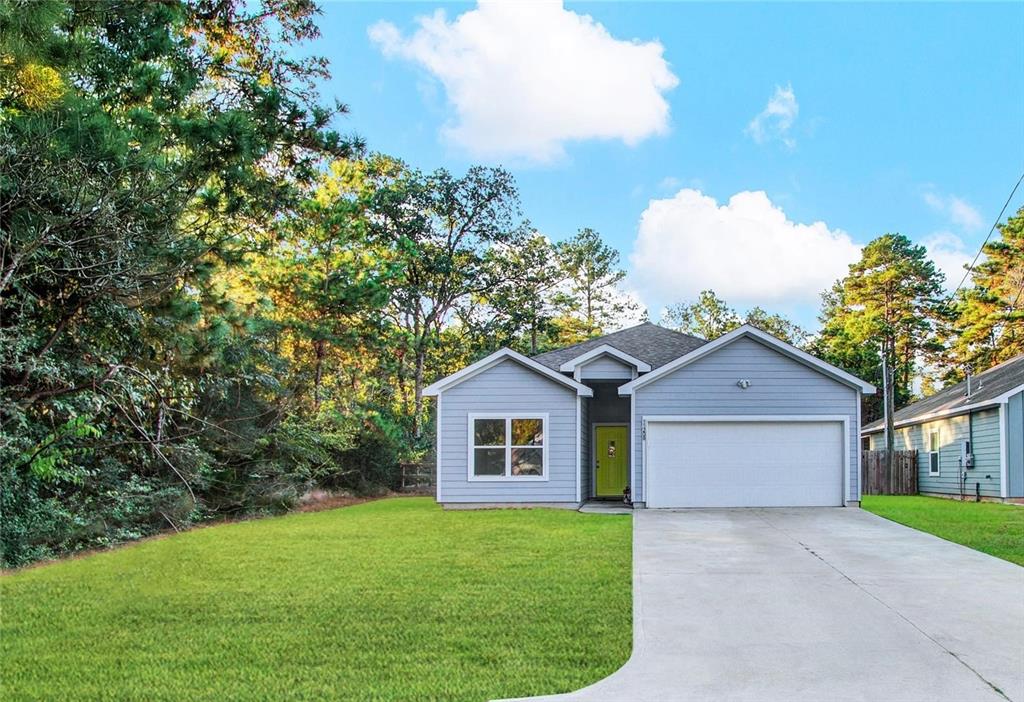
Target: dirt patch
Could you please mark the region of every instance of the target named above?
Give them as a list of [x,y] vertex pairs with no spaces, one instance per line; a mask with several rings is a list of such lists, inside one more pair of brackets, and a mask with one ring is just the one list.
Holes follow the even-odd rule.
[[304,513],[309,512],[316,512],[349,506],[392,497],[401,496],[401,493],[388,492],[378,496],[361,497],[345,494],[333,494],[321,491],[315,491],[304,495],[295,511]]

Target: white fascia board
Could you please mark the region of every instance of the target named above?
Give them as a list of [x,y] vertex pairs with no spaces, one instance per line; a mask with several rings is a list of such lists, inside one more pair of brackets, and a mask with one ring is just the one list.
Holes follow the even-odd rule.
[[999,454],[1000,476],[1000,496],[1006,499],[1009,495],[1008,456],[1008,434],[1007,425],[1008,403],[999,405],[999,431],[1000,447]]
[[710,354],[740,338],[753,338],[789,357],[815,369],[838,381],[858,389],[864,394],[875,394],[876,387],[856,377],[750,325],[742,325],[736,329],[680,357],[648,374],[619,387],[618,391],[620,395],[630,395],[635,389],[653,382],[659,378]]
[[1001,404],[1008,402],[1009,398],[1023,391],[1024,391],[1024,383],[1011,389],[996,397],[993,401],[997,402]]
[[442,396],[438,392],[436,406],[436,417],[435,421],[437,434],[436,439],[435,473],[436,493],[436,503],[442,503],[442,459],[443,455],[442,440]]
[[578,396],[593,397],[593,391],[585,385],[563,375],[511,349],[502,348],[477,362],[424,388],[422,392],[423,396],[436,396],[442,391],[450,388],[490,368],[507,359],[512,360],[554,381],[576,390]]
[[587,352],[573,358],[563,363],[560,367],[560,371],[565,372],[571,372],[585,363],[602,355],[608,355],[616,358],[636,368],[638,372],[650,372],[651,366],[645,362],[606,343]]
[[[899,421],[894,423],[895,428],[924,423],[939,419],[951,417],[983,409],[995,407],[1008,403],[1009,398],[1024,390],[1024,383],[1000,395],[985,401],[968,405],[964,405],[944,410],[938,410]],[[868,435],[884,431],[884,426],[861,430],[861,435]]]

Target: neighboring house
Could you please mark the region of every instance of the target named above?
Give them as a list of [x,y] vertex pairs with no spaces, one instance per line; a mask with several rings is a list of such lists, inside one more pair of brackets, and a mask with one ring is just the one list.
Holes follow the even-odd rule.
[[593,498],[621,499],[627,489],[636,507],[810,506],[856,504],[859,500],[859,413],[861,393],[873,393],[875,387],[747,324],[711,342],[647,323],[531,358],[505,348],[427,387],[424,394],[437,397],[437,500],[446,506],[541,505],[573,507]]
[[[983,497],[1016,500],[1024,498],[1024,354],[894,412],[894,444],[896,450],[916,449],[918,453],[918,484],[921,494],[955,495],[980,493]],[[881,419],[864,427],[862,431],[869,449],[880,450],[885,448],[884,426]]]

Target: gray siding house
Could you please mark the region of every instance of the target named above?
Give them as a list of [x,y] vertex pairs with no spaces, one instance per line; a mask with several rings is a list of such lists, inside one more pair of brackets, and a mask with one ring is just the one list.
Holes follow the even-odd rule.
[[[918,450],[918,492],[937,495],[980,495],[985,498],[1012,501],[1024,501],[1024,354],[895,412],[893,443],[896,450]],[[881,420],[865,426],[862,431],[867,448],[878,451],[885,448],[884,426]]]
[[424,395],[436,397],[437,453],[437,501],[448,507],[537,505],[573,507],[594,499],[629,500],[634,506],[651,508],[845,505],[859,502],[859,410],[861,393],[874,393],[874,387],[752,326],[743,326],[711,342],[647,323],[530,358],[509,349],[501,350],[427,387]]

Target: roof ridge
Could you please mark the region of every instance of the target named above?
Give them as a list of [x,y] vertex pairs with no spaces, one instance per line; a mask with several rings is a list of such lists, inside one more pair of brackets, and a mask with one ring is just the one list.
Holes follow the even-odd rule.
[[606,341],[608,337],[616,336],[635,329],[646,326],[650,326],[676,335],[704,343],[708,343],[705,339],[657,324],[648,320],[611,332],[580,341],[564,346],[557,347],[532,356],[534,358],[557,352],[565,351],[584,344],[601,341],[610,345],[614,346],[614,344]]
[[704,338],[668,327],[650,322],[645,322],[663,330],[671,332],[674,334],[699,341],[703,343],[708,343],[708,340]]
[[[1001,392],[1005,391],[1007,387],[1014,388],[1013,383],[1021,380],[1015,372],[1006,373],[1009,366],[1020,364],[1024,359],[1024,354],[1020,354],[977,374],[972,374],[972,392],[969,397],[966,392],[967,380],[962,380],[941,389],[933,394],[915,401],[896,410],[893,415],[898,423],[914,423],[937,412],[946,414],[971,408],[995,403]],[[884,418],[880,418],[864,425],[864,429],[873,429],[884,427]],[[997,390],[988,390],[993,387]]]

